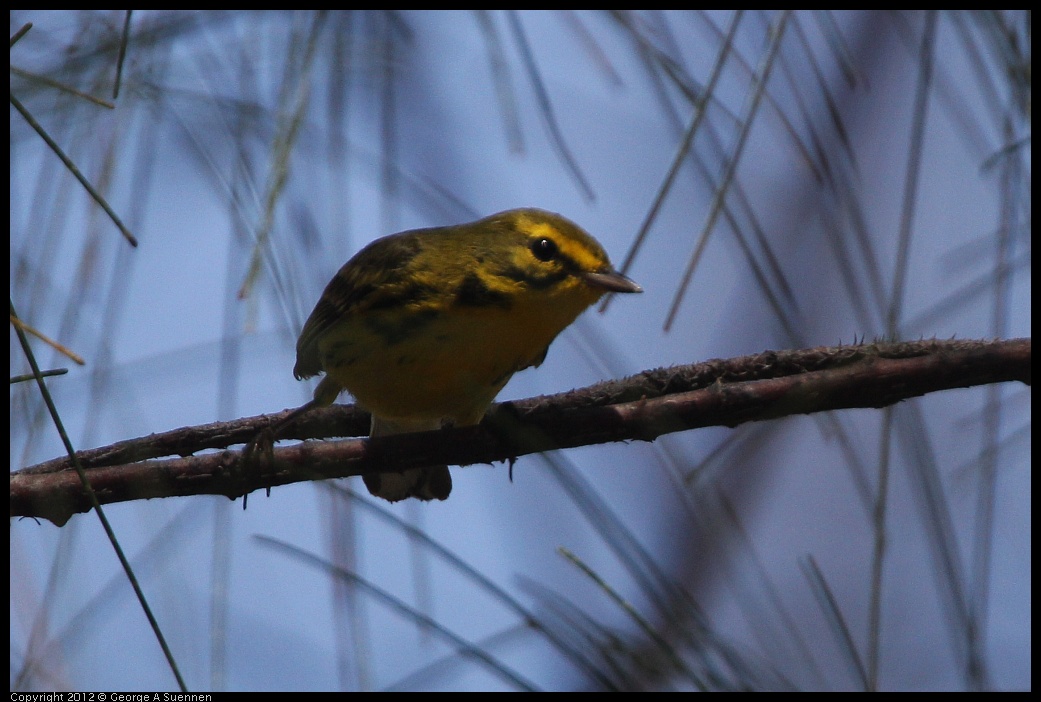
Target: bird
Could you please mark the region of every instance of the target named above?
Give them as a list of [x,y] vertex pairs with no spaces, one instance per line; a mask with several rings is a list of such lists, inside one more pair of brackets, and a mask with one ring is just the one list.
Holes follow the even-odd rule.
[[[579,226],[561,215],[535,208],[511,209],[468,223],[406,231],[379,238],[361,249],[332,277],[304,325],[296,346],[295,377],[300,380],[324,374],[306,407],[330,405],[345,389],[371,414],[370,437],[476,425],[513,373],[542,364],[552,341],[586,309],[608,293],[640,293],[642,287],[614,269],[602,245]],[[409,498],[446,500],[453,487],[448,466],[429,466],[396,473],[371,473],[362,476],[369,493],[394,503]]]

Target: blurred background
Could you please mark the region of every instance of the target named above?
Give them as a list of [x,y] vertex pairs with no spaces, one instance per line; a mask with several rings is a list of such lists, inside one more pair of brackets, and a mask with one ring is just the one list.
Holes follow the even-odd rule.
[[[657,367],[780,349],[884,339],[1029,337],[1030,332],[1030,12],[239,12],[11,11],[10,30],[34,25],[11,49],[11,91],[140,239],[133,249],[20,113],[11,108],[11,299],[21,318],[86,357],[81,368],[34,341],[41,366],[71,369],[47,382],[75,448],[90,448],[180,427],[283,410],[309,400],[314,384],[292,379],[295,337],[332,274],[366,242],[402,229],[458,223],[522,205],[557,211],[589,230],[645,292],[587,312],[554,343],[543,366],[514,376],[500,400],[557,392]],[[857,410],[673,434],[655,442],[594,446],[519,459],[510,483],[505,465],[453,468],[455,490],[446,503],[390,505],[367,496],[358,479],[300,484],[250,496],[247,510],[223,498],[171,498],[105,508],[190,690],[1029,689],[1031,677],[1030,390],[998,385],[936,394],[883,410]],[[11,690],[170,690],[177,685],[95,514],[57,526],[28,519],[11,522]],[[65,454],[34,382],[11,387],[11,470]],[[11,375],[29,372],[12,332]],[[67,88],[112,101],[114,110],[93,104]]]

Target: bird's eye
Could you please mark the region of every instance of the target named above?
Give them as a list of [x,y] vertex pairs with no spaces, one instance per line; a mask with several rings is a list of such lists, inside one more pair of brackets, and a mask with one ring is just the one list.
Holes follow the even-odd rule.
[[552,259],[557,255],[558,251],[557,245],[550,239],[544,237],[534,240],[530,245],[531,251],[536,258],[541,261],[546,262]]

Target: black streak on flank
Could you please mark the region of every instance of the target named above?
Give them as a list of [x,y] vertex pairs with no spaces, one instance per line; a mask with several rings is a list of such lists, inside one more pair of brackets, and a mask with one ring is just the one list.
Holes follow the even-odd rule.
[[418,330],[432,322],[440,314],[435,310],[427,309],[414,312],[407,315],[369,315],[363,321],[370,331],[379,336],[391,347],[412,337]]
[[358,361],[359,357],[351,342],[337,342],[330,347],[326,352],[323,361],[323,368],[329,368],[340,369],[349,367]]
[[469,273],[456,290],[456,301],[459,305],[471,307],[482,307],[495,306],[505,309],[510,309],[512,303],[509,295],[490,289],[475,273]]

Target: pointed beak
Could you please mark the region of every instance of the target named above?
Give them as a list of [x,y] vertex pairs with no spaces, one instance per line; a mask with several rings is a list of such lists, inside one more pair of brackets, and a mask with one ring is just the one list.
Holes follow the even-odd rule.
[[586,272],[581,274],[582,278],[591,286],[597,288],[610,292],[629,293],[640,293],[644,290],[636,283],[624,275],[610,268],[607,268],[603,270],[595,272]]

